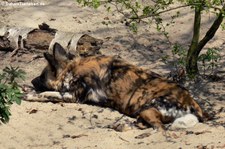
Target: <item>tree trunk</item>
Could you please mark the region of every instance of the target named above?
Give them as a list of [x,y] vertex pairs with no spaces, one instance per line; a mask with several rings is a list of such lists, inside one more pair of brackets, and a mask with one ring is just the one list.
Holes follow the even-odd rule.
[[213,38],[215,34],[222,22],[224,17],[223,17],[225,9],[225,4],[222,8],[222,9],[218,16],[210,28],[207,32],[203,39],[199,42],[198,43],[199,38],[200,28],[200,20],[198,19],[201,19],[201,9],[200,12],[196,6],[195,10],[195,14],[194,27],[194,33],[192,41],[190,48],[188,52],[187,59],[186,70],[189,76],[194,76],[198,74],[199,72],[197,63],[198,59],[198,57],[201,51],[207,43],[207,42]]
[[189,48],[187,57],[186,70],[189,76],[190,75],[194,75],[198,73],[198,69],[197,65],[198,55],[196,50],[198,46],[200,32],[201,18],[201,8],[199,7],[195,7],[195,14],[194,25],[194,29],[193,36],[190,48]]

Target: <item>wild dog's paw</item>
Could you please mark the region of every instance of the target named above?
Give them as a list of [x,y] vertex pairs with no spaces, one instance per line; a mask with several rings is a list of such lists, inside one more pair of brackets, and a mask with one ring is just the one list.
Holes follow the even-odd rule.
[[136,127],[142,130],[145,129],[149,128],[149,127],[141,122],[137,122],[135,125]]
[[113,125],[109,125],[108,128],[114,129],[116,131],[121,132],[125,132],[129,130],[132,130],[132,126],[128,124],[115,124]]

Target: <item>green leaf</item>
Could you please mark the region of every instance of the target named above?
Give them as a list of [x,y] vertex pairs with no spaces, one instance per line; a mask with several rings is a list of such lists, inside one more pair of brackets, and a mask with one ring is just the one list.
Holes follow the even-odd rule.
[[11,115],[10,110],[10,106],[14,103],[21,104],[22,94],[19,88],[19,86],[16,80],[17,79],[24,79],[25,77],[25,72],[17,67],[13,67],[11,66],[9,67],[5,67],[2,74],[0,74],[0,120],[1,122],[6,123],[8,122]]
[[145,6],[143,10],[143,15],[148,16],[152,11],[153,10],[149,7],[151,6]]
[[14,100],[19,106],[21,103],[21,97],[15,97]]
[[96,9],[100,6],[100,1],[98,0],[92,0],[92,7]]
[[111,8],[112,7],[107,7],[107,12],[110,12]]
[[135,33],[137,33],[138,28],[137,27],[137,23],[136,22],[132,22],[130,25],[130,29]]
[[9,120],[9,116],[11,116],[11,114],[9,110],[9,107],[7,106],[5,107],[0,109],[0,119],[3,123],[7,123]]

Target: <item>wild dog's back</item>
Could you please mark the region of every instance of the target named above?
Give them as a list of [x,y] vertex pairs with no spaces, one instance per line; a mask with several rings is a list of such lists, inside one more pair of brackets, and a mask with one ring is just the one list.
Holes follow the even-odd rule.
[[[167,80],[154,73],[147,73],[146,71],[135,66],[127,63],[122,60],[115,59],[111,66],[111,73],[107,88],[106,89],[106,93],[108,100],[112,102],[113,107],[126,114],[132,116],[137,116],[142,113],[147,110],[153,111],[153,113],[158,113],[159,120],[157,120],[159,125],[156,127],[162,127],[161,122],[166,122],[171,121],[178,117],[183,115],[179,113],[191,113],[192,111],[196,112],[197,116],[201,119],[203,115],[200,107],[194,100],[190,95],[186,89],[173,82]],[[142,117],[148,117],[144,119],[155,119],[150,117],[157,114],[152,114],[150,115],[147,111],[147,115],[142,114]]]

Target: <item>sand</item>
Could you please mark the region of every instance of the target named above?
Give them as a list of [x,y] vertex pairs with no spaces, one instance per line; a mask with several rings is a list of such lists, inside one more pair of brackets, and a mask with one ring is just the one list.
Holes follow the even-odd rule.
[[[197,148],[201,149],[206,148],[225,148],[225,81],[224,77],[225,67],[224,57],[225,53],[225,39],[224,32],[220,29],[206,47],[218,47],[222,49],[220,54],[223,58],[219,63],[217,74],[223,78],[217,81],[206,80],[202,80],[197,83],[189,83],[185,85],[198,100],[204,108],[208,107],[212,108],[206,112],[216,112],[214,115],[217,119],[203,123],[199,123],[192,128],[177,130],[168,129],[167,133],[172,137],[167,138],[152,128],[141,130],[135,127],[127,127],[126,131],[121,132],[109,127],[113,125],[125,125],[134,123],[135,119],[124,116],[116,111],[106,108],[90,105],[71,103],[46,103],[22,101],[22,105],[13,105],[11,108],[12,115],[9,123],[0,125],[0,148],[5,149],[25,149],[35,148],[40,149],[47,149],[51,148],[58,149],[82,149],[86,148],[107,149],[128,149],[171,148],[180,148],[184,149]],[[88,8],[82,8],[73,0],[62,1],[58,0],[38,0],[46,5],[40,6],[0,6],[0,27],[6,26],[16,26],[36,28],[40,24],[44,22],[56,29],[66,32],[73,32],[79,34],[87,33],[93,36],[104,40],[102,52],[107,55],[119,55],[131,63],[166,76],[170,73],[173,68],[171,64],[165,64],[161,58],[162,56],[171,55],[171,44],[178,42],[185,46],[189,45],[192,34],[192,29],[193,15],[192,10],[186,9],[181,10],[181,18],[176,19],[176,23],[168,28],[169,36],[169,41],[161,34],[156,31],[154,27],[149,28],[142,24],[137,34],[133,34],[121,21],[122,15],[115,13],[117,12],[108,13],[102,8],[95,10]],[[9,54],[5,54],[1,53],[0,64],[0,69],[2,69],[10,64],[14,66],[19,66],[27,72],[26,80],[19,83],[30,85],[30,81],[36,76],[39,75],[45,64],[44,58],[33,60],[30,59],[35,53],[27,54],[26,59],[17,57],[14,61],[10,61]],[[210,20],[213,20],[213,15],[206,15],[203,17],[202,36],[210,25]],[[102,24],[103,21],[107,21],[109,19],[114,21],[107,26]]]

